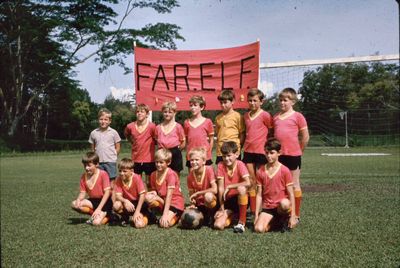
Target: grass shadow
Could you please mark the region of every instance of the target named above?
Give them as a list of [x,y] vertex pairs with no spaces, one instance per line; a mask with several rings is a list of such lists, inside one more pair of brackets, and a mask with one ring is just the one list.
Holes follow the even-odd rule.
[[78,217],[80,218],[76,217],[73,217],[75,218],[68,218],[69,221],[68,224],[71,225],[85,224],[88,219],[89,218]]

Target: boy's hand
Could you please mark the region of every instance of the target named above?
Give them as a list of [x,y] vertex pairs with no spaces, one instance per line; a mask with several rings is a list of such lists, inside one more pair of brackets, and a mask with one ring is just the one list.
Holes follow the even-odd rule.
[[160,226],[166,228],[170,227],[169,226],[168,216],[167,215],[163,215],[160,219]]
[[129,200],[125,199],[123,203],[125,208],[128,212],[133,212],[135,211],[135,207]]
[[97,209],[93,212],[92,217],[94,219],[98,217],[101,216],[102,212],[100,209]]
[[298,224],[298,220],[297,220],[296,216],[291,216],[289,220],[288,225],[289,228],[293,228]]
[[219,218],[225,215],[226,215],[226,211],[224,208],[223,210],[219,209],[216,213],[215,215],[215,219]]
[[191,195],[190,198],[190,202],[192,203],[196,203],[195,198],[197,197],[197,193],[195,193]]
[[230,189],[228,187],[224,190],[223,197],[224,202],[226,200],[226,196]]
[[143,219],[143,215],[138,211],[136,211],[133,216],[133,221],[135,224],[139,221],[142,221]]

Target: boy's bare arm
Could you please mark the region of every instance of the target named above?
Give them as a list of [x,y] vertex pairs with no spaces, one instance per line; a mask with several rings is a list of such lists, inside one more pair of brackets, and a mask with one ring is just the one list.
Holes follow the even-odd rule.
[[308,128],[304,128],[299,131],[299,137],[300,147],[303,152],[306,147],[307,147],[309,140],[310,137],[309,136]]
[[262,201],[262,187],[261,185],[257,185],[257,191],[256,200],[255,217],[254,222],[256,222],[258,218],[260,211],[261,213]]
[[120,152],[120,150],[121,146],[119,142],[117,143],[115,143],[115,147],[117,154],[117,156]]
[[224,210],[224,201],[223,199],[224,189],[225,191],[224,186],[224,180],[223,178],[219,178],[217,179],[218,189],[218,198],[220,205],[220,209],[223,210]]
[[94,152],[96,148],[95,143],[91,143],[90,146],[91,151],[93,151]]

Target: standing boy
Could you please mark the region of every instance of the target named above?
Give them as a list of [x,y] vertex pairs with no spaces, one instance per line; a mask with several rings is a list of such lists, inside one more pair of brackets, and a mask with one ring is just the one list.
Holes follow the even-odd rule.
[[297,100],[297,96],[296,91],[292,88],[284,88],[279,94],[280,108],[280,112],[275,115],[273,119],[274,137],[280,141],[282,147],[280,156],[279,157],[279,162],[289,168],[292,174],[294,185],[295,205],[296,215],[299,220],[300,217],[300,208],[302,197],[302,193],[300,185],[301,156],[309,141],[309,134],[306,120],[302,114],[294,110],[293,107]]
[[136,107],[136,121],[128,124],[125,129],[124,134],[128,141],[131,143],[132,147],[131,156],[134,163],[134,172],[139,175],[142,175],[143,171],[146,175],[146,183],[149,187],[149,179],[150,175],[155,169],[154,157],[155,149],[155,124],[149,121],[148,116],[150,111],[148,106],[144,104],[138,104]]
[[268,140],[265,149],[266,157],[268,162],[257,170],[257,196],[256,211],[254,225],[255,231],[260,233],[267,232],[272,227],[282,228],[284,231],[287,227],[292,228],[298,223],[295,214],[293,183],[291,173],[287,167],[278,162],[278,158],[280,154],[281,145],[277,139],[273,138]]
[[251,186],[249,187],[250,207],[251,212],[255,213],[256,197],[256,184],[255,171],[257,166],[266,164],[267,162],[265,155],[264,148],[268,134],[268,129],[272,128],[272,118],[270,114],[262,109],[261,106],[265,95],[258,89],[250,89],[247,95],[247,99],[249,106],[249,112],[245,113],[244,118],[246,129],[246,136],[244,144],[244,150],[243,161],[246,165],[250,175]]
[[222,161],[222,155],[221,148],[223,143],[228,141],[232,141],[236,143],[238,148],[238,157],[240,160],[240,154],[241,146],[244,142],[245,134],[244,136],[245,128],[244,121],[242,116],[237,112],[233,108],[235,96],[233,90],[223,90],[218,97],[222,110],[222,113],[218,114],[215,121],[216,126],[217,144],[217,151],[216,164]]
[[99,168],[106,171],[110,178],[111,182],[111,186],[113,186],[113,182],[117,175],[117,158],[120,151],[120,143],[121,139],[117,131],[110,127],[112,114],[107,108],[101,108],[98,113],[98,119],[99,127],[91,132],[88,140],[91,145],[91,149],[97,153],[100,159]]
[[203,117],[202,112],[204,110],[206,103],[204,97],[196,95],[190,98],[189,102],[191,113],[191,118],[184,121],[184,128],[187,144],[186,150],[187,152],[187,157],[186,166],[190,169],[190,165],[189,152],[194,148],[204,148],[206,152],[206,165],[212,165],[212,161],[211,158],[214,139],[214,131],[212,122],[210,119]]
[[218,196],[220,208],[215,215],[214,227],[217,229],[222,230],[230,225],[233,214],[239,214],[239,219],[238,224],[234,226],[234,232],[241,233],[245,232],[246,213],[248,202],[247,188],[250,187],[249,174],[244,163],[239,160],[237,160],[239,151],[237,144],[233,141],[223,142],[221,148],[222,158],[223,162],[217,164],[217,174]]

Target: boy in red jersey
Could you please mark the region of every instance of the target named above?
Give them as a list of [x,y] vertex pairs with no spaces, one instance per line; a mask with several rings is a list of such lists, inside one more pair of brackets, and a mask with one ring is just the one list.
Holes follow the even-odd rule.
[[241,233],[245,232],[246,213],[248,202],[247,188],[250,186],[249,175],[248,171],[244,163],[239,160],[237,160],[239,152],[236,142],[229,141],[223,143],[221,147],[222,158],[222,162],[218,163],[217,170],[217,174],[218,196],[220,208],[215,215],[214,227],[217,229],[222,230],[230,225],[233,214],[239,214],[239,219],[238,224],[234,226],[234,232]]
[[287,167],[278,162],[278,158],[280,154],[281,145],[277,139],[272,138],[267,141],[265,148],[266,156],[268,163],[260,167],[257,171],[257,199],[254,226],[255,231],[259,233],[267,232],[272,227],[281,227],[284,231],[287,227],[294,228],[297,223],[294,208],[294,202],[293,183],[291,173]]
[[148,120],[149,111],[150,111],[148,106],[144,104],[138,104],[136,107],[136,121],[128,124],[125,129],[124,134],[127,139],[132,145],[131,158],[134,163],[134,173],[140,175],[144,172],[146,175],[146,184],[149,185],[149,179],[150,175],[155,169],[154,157],[155,149],[155,131],[156,125]]
[[212,219],[212,215],[215,208],[217,204],[216,198],[217,192],[217,185],[215,179],[215,175],[212,166],[206,166],[206,150],[203,148],[194,148],[188,153],[192,169],[190,169],[187,179],[187,185],[190,198],[191,206],[189,207],[197,207],[202,213],[205,219],[205,223],[209,224]]
[[266,164],[267,162],[265,155],[264,148],[268,134],[268,129],[272,128],[272,118],[270,114],[262,109],[261,106],[263,102],[264,96],[263,92],[258,89],[250,89],[247,95],[247,99],[249,106],[249,112],[245,113],[244,118],[246,129],[246,136],[244,144],[244,153],[243,161],[246,165],[249,172],[251,185],[249,188],[250,209],[253,214],[255,212],[256,200],[256,184],[255,171],[258,166]]
[[[194,147],[201,147],[205,148],[207,154],[206,157],[206,165],[212,165],[212,161],[211,158],[214,139],[214,133],[213,124],[211,120],[202,116],[202,110],[204,110],[206,104],[204,97],[196,95],[190,98],[189,102],[192,115],[190,119],[185,120],[184,125],[184,130],[186,138],[187,144],[186,152],[190,152]],[[189,154],[187,154],[187,160],[186,165],[190,170],[190,163]]]
[[144,203],[146,191],[141,176],[133,172],[134,164],[132,160],[124,157],[118,164],[119,174],[115,182],[115,186],[114,188],[116,200],[113,205],[113,210],[122,216],[122,226],[129,222],[136,228],[143,228],[147,226],[148,222],[148,214],[147,205]]
[[168,167],[171,161],[172,154],[168,149],[163,148],[156,150],[155,157],[156,171],[153,172],[150,177],[150,188],[145,197],[150,209],[157,209],[163,213],[159,221],[160,227],[165,228],[171,227],[177,223],[184,209],[184,198],[181,192],[179,177],[172,169]]
[[279,162],[288,167],[292,174],[294,184],[295,206],[295,213],[299,221],[300,213],[300,208],[302,197],[302,193],[300,185],[301,156],[309,141],[309,134],[306,120],[302,114],[294,110],[293,107],[297,100],[297,96],[296,91],[292,88],[285,88],[279,93],[280,107],[281,111],[275,115],[273,119],[274,137],[280,141],[282,147],[280,156],[279,157]]
[[175,116],[177,107],[175,102],[165,102],[162,107],[163,118],[163,122],[156,127],[156,137],[158,148],[164,148],[169,150],[172,154],[172,161],[170,161],[170,168],[175,171],[178,175],[183,168],[183,162],[181,150],[183,150],[185,146],[185,136],[184,131],[182,125],[175,121]]
[[[110,180],[107,172],[99,169],[99,156],[94,152],[88,152],[83,156],[82,161],[85,171],[82,175],[80,181],[80,192],[75,200],[73,201],[71,205],[74,210],[82,213],[91,215],[91,217],[86,223],[96,225],[106,224],[110,215],[112,205],[110,188]],[[90,197],[85,199],[86,194]]]

